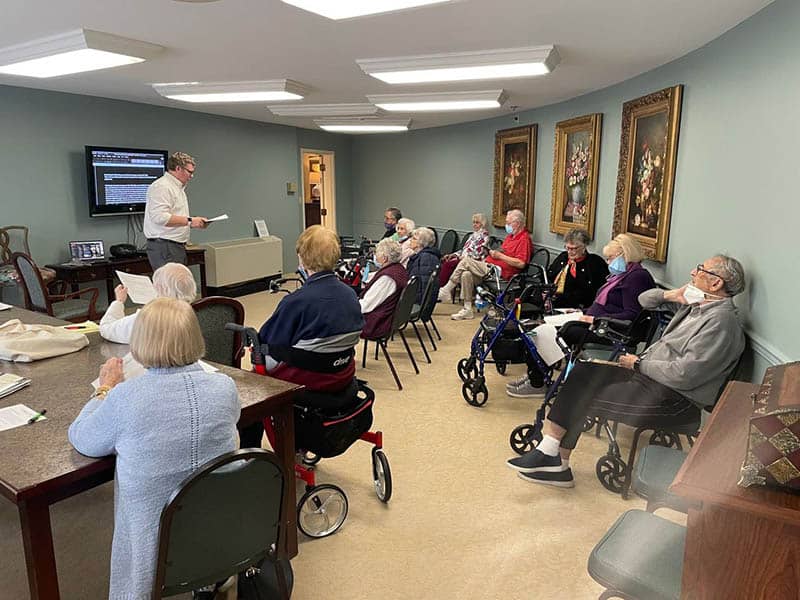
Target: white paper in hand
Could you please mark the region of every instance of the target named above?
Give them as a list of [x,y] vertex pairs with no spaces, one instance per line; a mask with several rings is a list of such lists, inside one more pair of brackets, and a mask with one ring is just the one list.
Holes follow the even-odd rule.
[[204,219],[208,223],[226,220],[229,218],[227,214],[223,214],[213,218]]
[[133,303],[140,304],[146,304],[157,297],[157,293],[149,277],[141,275],[137,275],[116,271],[116,274],[122,284],[127,288],[127,293]]
[[533,340],[540,356],[547,365],[552,365],[564,357],[564,352],[556,341],[557,331],[554,325],[544,324],[537,327],[533,330],[534,335]]
[[546,315],[544,318],[545,323],[558,327],[563,325],[568,322],[575,321],[579,321],[584,314],[580,311],[575,311],[575,312],[556,314],[558,315]]

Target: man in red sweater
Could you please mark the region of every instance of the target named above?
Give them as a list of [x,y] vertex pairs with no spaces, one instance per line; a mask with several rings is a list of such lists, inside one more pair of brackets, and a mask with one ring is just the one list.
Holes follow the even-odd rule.
[[521,210],[513,209],[506,214],[505,227],[507,235],[503,242],[500,250],[491,250],[485,262],[464,256],[459,262],[446,285],[440,289],[439,300],[444,301],[450,297],[456,284],[461,283],[461,296],[464,302],[463,308],[450,317],[454,320],[462,320],[475,318],[472,306],[476,286],[495,270],[499,270],[501,279],[508,280],[527,266],[533,253],[533,246],[530,234],[525,226],[525,215]]

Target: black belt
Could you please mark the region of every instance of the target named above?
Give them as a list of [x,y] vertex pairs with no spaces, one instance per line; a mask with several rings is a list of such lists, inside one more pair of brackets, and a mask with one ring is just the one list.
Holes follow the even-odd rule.
[[178,242],[176,241],[163,238],[147,238],[148,243],[149,242],[154,241],[166,242],[175,244],[186,247],[186,242]]

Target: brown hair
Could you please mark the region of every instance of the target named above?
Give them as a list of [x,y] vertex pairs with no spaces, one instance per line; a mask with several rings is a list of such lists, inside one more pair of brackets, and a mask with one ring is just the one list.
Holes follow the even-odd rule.
[[341,255],[341,251],[339,238],[335,232],[320,225],[313,225],[302,232],[296,243],[296,251],[304,267],[313,272],[333,270]]
[[140,310],[134,323],[130,345],[131,353],[134,359],[147,368],[154,367],[163,368],[189,365],[200,359],[205,351],[205,344],[198,320],[192,306],[185,301],[163,297],[152,300]]
[[167,163],[167,171],[175,171],[179,167],[184,167],[188,164],[196,166],[196,160],[191,156],[182,152],[176,152],[169,156]]

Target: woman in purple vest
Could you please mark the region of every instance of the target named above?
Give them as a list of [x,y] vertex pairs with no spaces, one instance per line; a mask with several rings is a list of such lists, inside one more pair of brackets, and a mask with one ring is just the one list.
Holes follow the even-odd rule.
[[381,267],[371,279],[369,283],[363,291],[360,298],[361,309],[365,321],[361,337],[367,339],[374,339],[387,336],[390,332],[392,323],[392,316],[402,291],[408,283],[408,275],[406,270],[400,263],[402,253],[400,244],[387,238],[377,244],[375,251],[375,260]]

